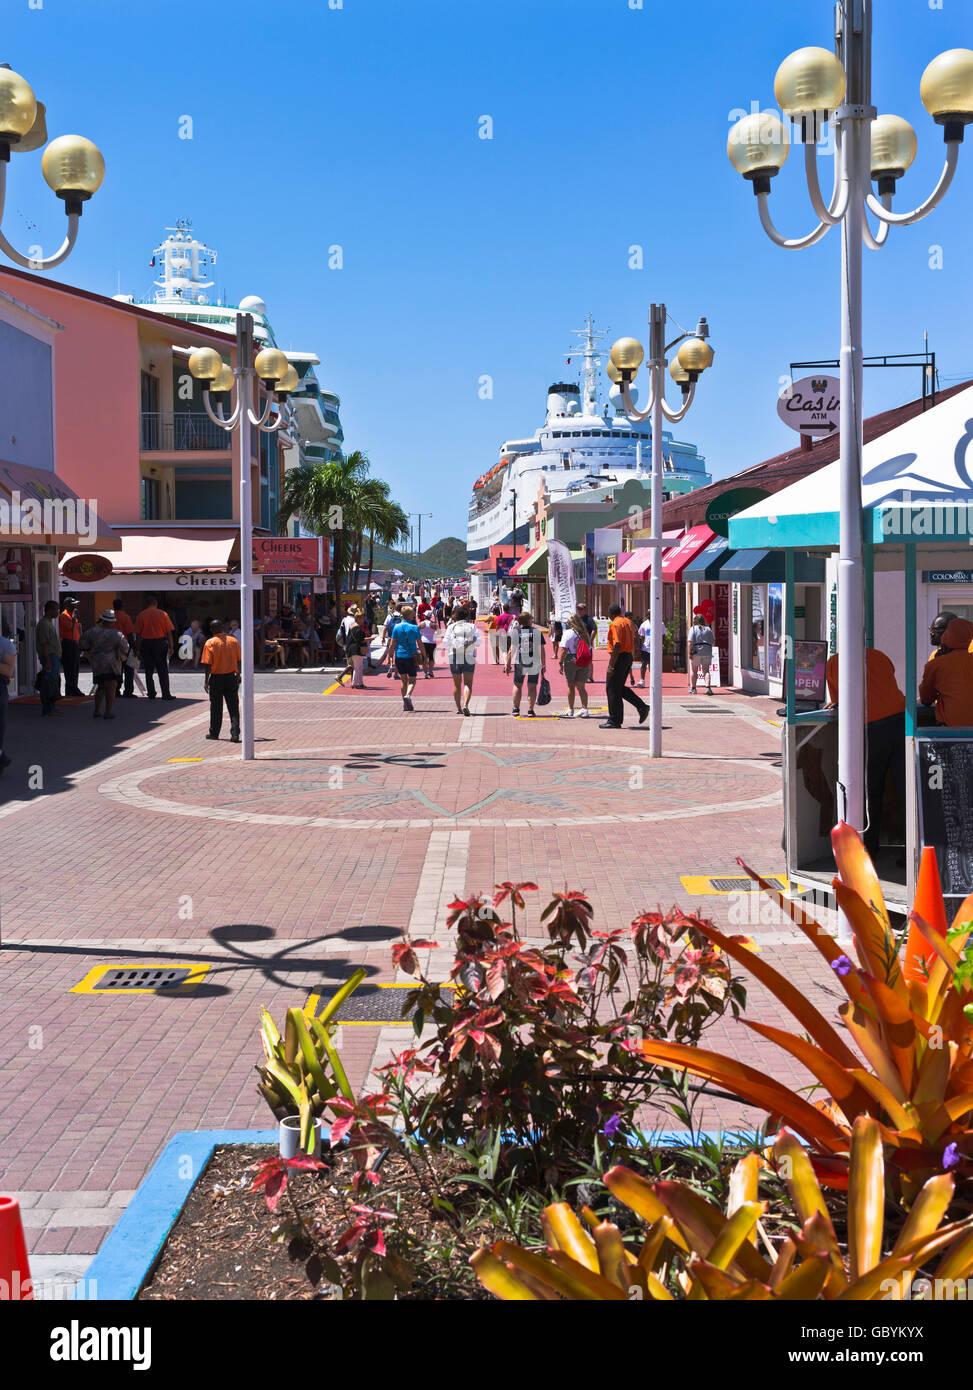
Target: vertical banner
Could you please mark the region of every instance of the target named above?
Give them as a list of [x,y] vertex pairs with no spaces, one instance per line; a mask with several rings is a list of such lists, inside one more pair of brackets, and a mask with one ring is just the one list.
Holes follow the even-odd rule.
[[562,541],[551,540],[547,541],[548,562],[548,578],[554,617],[563,623],[574,613],[576,606],[576,596],[573,559],[568,548]]

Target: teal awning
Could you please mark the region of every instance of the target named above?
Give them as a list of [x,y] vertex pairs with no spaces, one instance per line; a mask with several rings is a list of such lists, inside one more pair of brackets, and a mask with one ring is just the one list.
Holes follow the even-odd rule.
[[734,553],[730,550],[728,540],[723,537],[717,537],[684,569],[680,582],[704,582],[716,580],[723,580],[724,576],[721,572]]
[[[785,559],[783,551],[757,550],[736,551],[729,562],[724,565],[719,576],[721,581],[735,583],[750,583],[783,582],[785,578]],[[794,556],[795,582],[804,583],[823,583],[825,579],[825,559],[799,554]]]

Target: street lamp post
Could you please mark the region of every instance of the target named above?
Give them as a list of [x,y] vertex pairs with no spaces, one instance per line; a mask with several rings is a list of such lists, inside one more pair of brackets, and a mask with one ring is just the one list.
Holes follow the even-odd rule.
[[[956,48],[940,55],[926,67],[919,87],[924,106],[943,130],[948,153],[940,179],[928,200],[909,212],[891,211],[896,184],[914,161],[918,141],[912,126],[899,116],[878,114],[871,102],[872,0],[838,0],[835,9],[835,51],[805,47],[786,58],[777,71],[774,90],[782,110],[792,120],[795,140],[803,143],[806,182],[818,225],[804,237],[787,239],[774,226],[769,209],[771,182],[788,157],[789,134],[783,123],[769,111],[746,116],[731,129],[726,150],[733,166],[753,185],[762,226],[774,243],[787,249],[802,249],[819,241],[833,225],[841,225],[841,305],[839,498],[840,518],[837,611],[837,649],[841,660],[838,723],[838,816],[862,832],[865,826],[865,665],[863,641],[865,614],[861,477],[863,440],[862,363],[862,245],[878,251],[885,243],[891,227],[918,222],[940,202],[953,179],[965,125],[973,121],[973,50]],[[831,120],[835,133],[835,175],[831,200],[825,203],[818,178],[817,145],[824,122]],[[879,220],[873,233],[865,208]],[[847,937],[848,924],[840,922],[841,935]]]
[[[254,759],[253,681],[254,663],[251,470],[252,466],[251,426],[269,434],[283,427],[283,405],[298,383],[297,372],[278,349],[265,348],[254,357],[253,317],[248,314],[237,314],[236,368],[228,367],[214,348],[202,348],[190,354],[189,370],[202,385],[204,408],[211,419],[229,433],[240,429],[240,532],[242,660],[241,703],[242,759],[247,762]],[[260,413],[254,411],[254,383],[267,394]],[[235,379],[238,397],[228,418],[223,411],[229,404]],[[276,401],[279,413],[271,421],[270,412]]]
[[[691,407],[699,375],[712,364],[713,352],[707,341],[709,330],[705,317],[699,320],[694,336],[684,332],[669,343],[665,342],[667,313],[665,304],[651,304],[649,315],[649,402],[646,411],[638,411],[631,394],[631,385],[645,355],[641,343],[631,338],[620,339],[612,346],[608,375],[618,388],[627,418],[633,423],[639,423],[651,417],[652,463],[651,508],[650,635],[650,724],[649,757],[660,758],[662,751],[662,537],[663,417],[675,423],[683,419]],[[675,411],[665,400],[665,371],[668,351],[677,344],[682,344],[669,372],[680,387],[683,397],[682,407]]]
[[[44,151],[41,163],[43,177],[57,196],[63,200],[68,221],[67,235],[56,253],[46,258],[25,256],[18,252],[0,231],[0,248],[16,264],[31,270],[50,269],[67,259],[75,244],[84,203],[98,190],[104,178],[105,166],[101,153],[91,141],[76,135],[65,135],[52,140]],[[47,141],[45,108],[26,81],[5,64],[0,69],[0,223],[3,217],[7,167],[12,153],[32,152]]]

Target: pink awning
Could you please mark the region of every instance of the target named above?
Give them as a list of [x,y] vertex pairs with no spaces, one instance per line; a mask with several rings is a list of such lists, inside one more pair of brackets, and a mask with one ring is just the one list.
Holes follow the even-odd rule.
[[639,582],[644,580],[649,576],[651,565],[651,557],[655,547],[649,546],[642,546],[620,557],[616,572],[617,579],[629,582]]
[[698,525],[691,528],[678,543],[664,553],[662,569],[662,578],[664,582],[679,582],[685,568],[715,538],[715,534],[707,525]]
[[54,471],[0,460],[0,490],[7,513],[5,520],[9,534],[23,544],[49,544],[59,547],[85,546],[87,551],[118,551],[119,543],[111,527],[99,519],[91,501],[81,499]]
[[224,528],[179,529],[173,528],[164,532],[120,532],[121,553],[112,556],[114,573],[182,573],[227,572],[234,547],[238,546],[239,532],[228,527]]

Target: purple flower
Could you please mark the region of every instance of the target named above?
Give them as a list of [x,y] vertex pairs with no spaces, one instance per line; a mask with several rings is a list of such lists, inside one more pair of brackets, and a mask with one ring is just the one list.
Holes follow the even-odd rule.
[[848,975],[852,969],[852,963],[847,955],[842,954],[835,958],[831,963],[831,967],[838,975],[843,977]]
[[621,1117],[618,1115],[612,1115],[606,1123],[603,1130],[604,1135],[609,1138],[614,1138],[621,1126]]
[[959,1165],[961,1161],[961,1156],[958,1144],[954,1142],[949,1144],[944,1150],[943,1159],[943,1167],[947,1170],[955,1167]]

